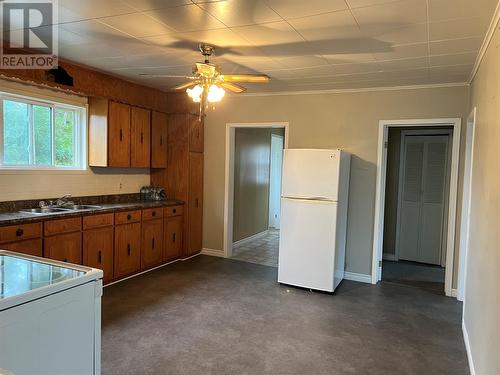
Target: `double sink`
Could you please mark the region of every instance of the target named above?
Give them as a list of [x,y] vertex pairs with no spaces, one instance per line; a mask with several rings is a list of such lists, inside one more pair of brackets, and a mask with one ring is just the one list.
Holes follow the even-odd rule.
[[19,213],[38,214],[48,214],[68,212],[74,212],[90,210],[97,210],[102,208],[102,206],[92,205],[70,205],[62,207],[41,207],[29,209],[20,210]]

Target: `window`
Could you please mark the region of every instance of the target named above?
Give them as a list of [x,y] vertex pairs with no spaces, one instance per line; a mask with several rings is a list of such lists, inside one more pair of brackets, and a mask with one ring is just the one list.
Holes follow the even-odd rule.
[[0,168],[9,169],[86,169],[85,154],[85,108],[56,103],[44,102],[28,98],[4,95],[0,95],[0,114]]

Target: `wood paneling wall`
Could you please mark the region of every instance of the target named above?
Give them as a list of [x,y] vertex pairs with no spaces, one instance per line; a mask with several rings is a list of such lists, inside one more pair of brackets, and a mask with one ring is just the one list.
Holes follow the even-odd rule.
[[129,104],[165,112],[170,108],[175,108],[175,105],[167,106],[169,94],[159,90],[141,85],[95,70],[91,68],[60,59],[58,64],[65,69],[74,79],[74,86],[72,87],[56,84],[50,80],[46,70],[24,69],[0,69],[0,75],[6,78],[15,78],[33,83],[39,85],[47,86],[88,96],[101,97],[110,99]]

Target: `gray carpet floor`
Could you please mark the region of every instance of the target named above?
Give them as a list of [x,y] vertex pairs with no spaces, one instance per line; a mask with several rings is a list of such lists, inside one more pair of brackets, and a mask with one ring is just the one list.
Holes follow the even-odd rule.
[[467,360],[461,332],[461,302],[421,289],[382,282],[376,286],[344,281],[333,295],[313,292],[277,284],[277,268],[213,257],[200,256],[187,261],[176,263],[106,288],[103,295],[102,375],[155,374],[329,374],[468,374]]

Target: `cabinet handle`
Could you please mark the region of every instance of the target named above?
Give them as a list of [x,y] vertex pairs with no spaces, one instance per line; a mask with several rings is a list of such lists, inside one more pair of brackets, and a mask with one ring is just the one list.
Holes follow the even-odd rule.
[[129,257],[131,254],[131,248],[130,244],[127,244],[127,251]]
[[199,140],[200,135],[200,131],[199,128],[197,128],[196,135],[196,136]]
[[157,216],[156,215],[156,211],[153,211],[152,214],[153,217]]
[[132,217],[129,213],[127,216],[127,220],[131,220]]
[[163,139],[161,135],[160,137],[160,140],[159,143],[161,147],[163,144]]
[[174,207],[173,211],[174,215],[176,213],[176,209]]
[[123,131],[120,127],[119,136],[120,143],[122,140],[123,142]]
[[101,264],[102,262],[102,253],[99,249],[98,254],[98,263]]
[[152,249],[156,248],[155,247],[155,239],[153,236],[152,241]]
[[24,232],[25,231],[21,228],[18,228],[16,231],[16,236],[19,237],[23,236]]
[[140,135],[140,140],[141,144],[143,144],[144,136],[142,131]]
[[199,204],[199,200],[197,197],[195,200],[195,207],[198,208]]
[[176,239],[176,234],[174,231],[173,236],[173,243],[175,243]]
[[68,262],[68,259],[66,258],[63,259],[64,262]]

